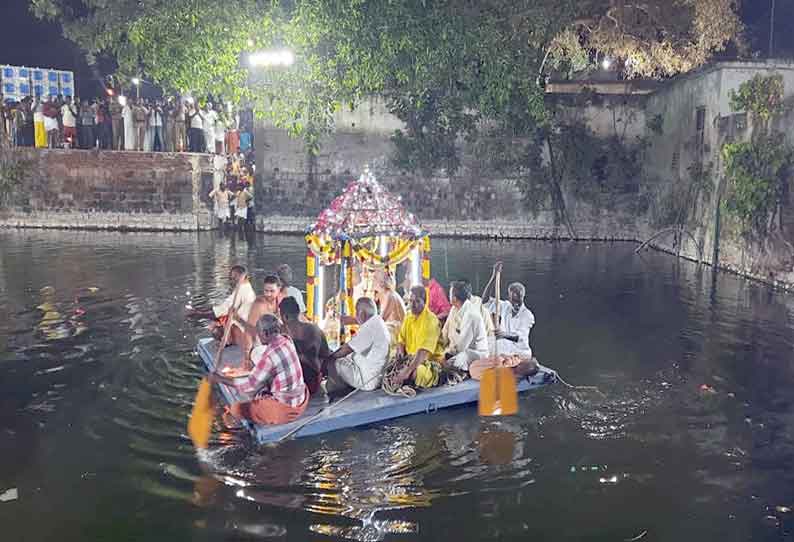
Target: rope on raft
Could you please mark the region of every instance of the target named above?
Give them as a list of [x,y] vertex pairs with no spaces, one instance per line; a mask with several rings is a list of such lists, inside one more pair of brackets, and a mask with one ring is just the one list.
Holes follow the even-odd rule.
[[576,386],[569,383],[562,378],[557,371],[554,371],[557,381],[565,387],[572,390],[579,391],[592,391],[597,393],[601,395],[605,395],[595,386]]

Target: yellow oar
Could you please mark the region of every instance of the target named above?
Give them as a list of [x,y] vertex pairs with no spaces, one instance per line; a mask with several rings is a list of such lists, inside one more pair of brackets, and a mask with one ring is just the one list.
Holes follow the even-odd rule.
[[[199,385],[187,429],[195,447],[201,449],[207,448],[211,434],[214,412],[214,407],[212,399],[212,388],[208,379],[204,378]],[[235,288],[227,320],[225,324],[223,338],[216,351],[214,358],[213,367],[217,369],[219,363],[230,334],[239,287],[246,278],[244,274],[239,280]]]
[[[511,368],[505,367],[497,367],[483,371],[480,381],[480,389],[478,410],[481,416],[499,416],[516,414],[518,410],[518,402],[515,378]],[[501,286],[501,270],[496,270],[495,275],[495,296],[496,318],[496,328],[498,331],[500,324],[500,312],[499,301]],[[494,338],[494,359],[498,360],[498,350],[497,343],[498,339]]]

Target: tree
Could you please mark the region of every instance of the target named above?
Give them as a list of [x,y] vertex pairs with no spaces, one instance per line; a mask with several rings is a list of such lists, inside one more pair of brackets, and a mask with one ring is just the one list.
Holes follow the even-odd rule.
[[714,54],[724,51],[729,44],[733,44],[739,50],[744,50],[743,26],[738,13],[737,0],[591,0],[587,10],[588,15],[578,20],[577,24],[584,46],[622,62],[623,68],[628,77],[665,77],[692,70],[707,62]]

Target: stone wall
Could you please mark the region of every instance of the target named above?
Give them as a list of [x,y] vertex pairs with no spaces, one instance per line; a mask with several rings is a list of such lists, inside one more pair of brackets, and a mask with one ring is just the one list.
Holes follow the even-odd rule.
[[212,176],[208,157],[204,155],[36,149],[14,149],[10,154],[25,163],[25,176],[23,182],[12,194],[10,204],[0,211],[0,225],[23,227],[169,230],[193,230],[211,228],[207,195],[212,186]]

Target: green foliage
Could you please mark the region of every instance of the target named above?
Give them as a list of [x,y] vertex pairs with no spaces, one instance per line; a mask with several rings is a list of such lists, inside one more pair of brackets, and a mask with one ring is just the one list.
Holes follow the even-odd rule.
[[695,162],[688,167],[689,179],[684,182],[674,181],[669,183],[670,188],[659,198],[653,222],[656,227],[677,226],[685,229],[697,220],[696,214],[699,204],[710,199],[713,189],[713,181],[712,177],[713,163]]
[[730,106],[733,111],[746,111],[754,117],[759,118],[765,123],[773,116],[783,112],[784,83],[782,75],[778,74],[769,76],[758,74],[750,80],[743,83],[739,86],[738,92],[730,90]]
[[794,150],[785,140],[783,134],[776,133],[769,135],[763,135],[751,141],[726,144],[722,151],[725,162],[725,174],[729,184],[729,193],[725,205],[727,211],[737,218],[742,225],[743,233],[764,236],[774,227],[774,219],[786,193],[794,154]]

